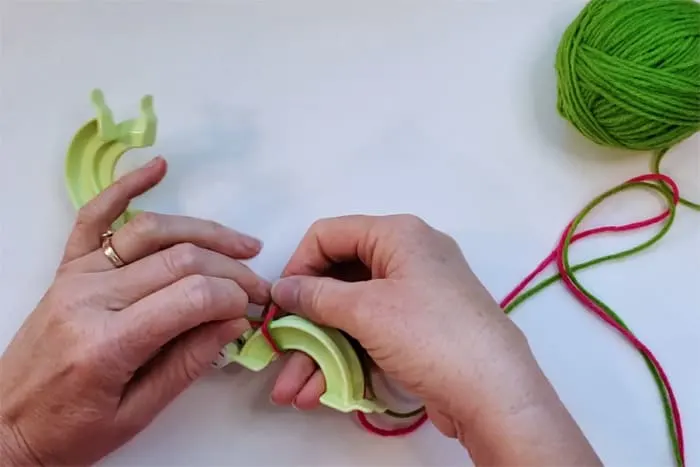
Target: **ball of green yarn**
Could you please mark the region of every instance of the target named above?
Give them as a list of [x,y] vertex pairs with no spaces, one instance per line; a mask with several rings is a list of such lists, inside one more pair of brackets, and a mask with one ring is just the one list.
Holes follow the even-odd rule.
[[559,113],[588,138],[601,145],[639,150],[655,150],[668,148],[694,134],[700,127],[700,4],[693,0],[591,0],[566,30],[558,49],[556,63],[558,82],[558,98],[557,105]]

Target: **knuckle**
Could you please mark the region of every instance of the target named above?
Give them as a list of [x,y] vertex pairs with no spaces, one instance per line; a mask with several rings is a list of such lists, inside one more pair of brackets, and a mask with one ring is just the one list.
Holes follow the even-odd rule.
[[74,342],[68,355],[68,365],[75,376],[81,380],[92,380],[99,372],[101,377],[105,376],[105,372],[97,371],[101,364],[105,359],[106,352],[104,343],[94,336],[90,335],[90,331],[76,327],[77,326],[64,323],[64,329],[71,327],[70,331],[66,331],[64,335],[67,341]]
[[308,232],[312,232],[316,233],[322,231],[325,227],[330,221],[330,218],[322,218],[315,220],[311,225]]
[[60,265],[57,267],[55,275],[57,278],[61,278],[67,276],[68,276],[73,273],[74,267],[73,263],[68,262]]
[[396,239],[408,240],[412,244],[423,244],[428,241],[431,235],[434,235],[435,230],[421,218],[412,214],[398,214],[389,217],[388,224],[389,229],[396,235]]
[[411,214],[398,214],[393,217],[392,221],[396,227],[403,231],[414,233],[424,233],[432,230],[430,226],[421,218],[415,215]]
[[230,308],[234,311],[238,312],[247,308],[249,300],[247,293],[240,287],[231,287],[227,289],[230,294]]
[[111,192],[113,192],[118,193],[124,195],[127,190],[127,186],[123,177],[121,177],[112,182],[112,184],[108,187]]
[[184,281],[182,292],[186,301],[191,308],[201,311],[205,310],[211,305],[213,294],[214,294],[212,281],[203,275],[193,275],[187,277]]
[[322,316],[319,316],[323,319],[326,312],[323,301],[324,294],[327,288],[324,280],[315,281],[315,285],[311,287],[302,287],[300,291],[300,303],[307,308],[314,311]]
[[90,379],[90,377],[94,372],[94,360],[93,356],[99,352],[94,346],[84,346],[69,357],[69,364],[67,365],[72,373],[80,380]]
[[161,222],[160,215],[152,212],[140,212],[127,224],[135,235],[142,237],[153,237],[159,230]]
[[130,413],[128,417],[120,417],[115,420],[115,426],[122,437],[122,439],[127,439],[136,435],[143,430],[143,427],[147,425],[151,420],[147,411],[142,411],[135,413]]
[[215,221],[210,220],[206,220],[205,224],[211,231],[213,235],[224,235],[228,232],[231,230],[227,228],[223,225]]
[[201,262],[202,252],[200,248],[190,243],[183,243],[168,249],[164,256],[167,268],[172,275],[177,277],[189,274],[198,270]]
[[77,214],[76,219],[76,228],[80,228],[90,224],[95,221],[96,215],[94,201],[91,201],[86,204],[80,207]]
[[186,379],[190,382],[193,382],[201,376],[204,365],[202,365],[193,348],[189,345],[183,346],[181,365],[181,370]]
[[127,351],[130,343],[125,341],[124,337],[116,333],[105,330],[102,334],[100,341],[95,343],[92,351],[104,369],[100,371],[101,375],[108,380],[112,380],[130,372],[133,368],[134,362],[128,357],[132,352]]
[[80,285],[77,278],[71,277],[63,277],[55,280],[53,284],[43,299],[47,305],[46,310],[48,315],[55,317],[60,321],[68,321],[73,314],[80,309],[93,307],[96,304],[95,299],[90,292],[85,291],[84,282]]
[[[335,302],[337,297],[334,297],[332,290],[329,290],[329,282],[322,278],[314,281],[306,287],[302,286],[300,290],[299,301],[300,308],[314,315],[323,322],[334,322],[337,317],[332,315],[339,313],[338,306]],[[344,301],[342,312],[349,316],[352,312],[354,308],[354,304],[349,302],[354,301],[354,297],[347,296]]]
[[437,231],[437,233],[440,238],[444,243],[447,246],[451,248],[459,248],[459,245],[456,239],[452,236],[442,231]]

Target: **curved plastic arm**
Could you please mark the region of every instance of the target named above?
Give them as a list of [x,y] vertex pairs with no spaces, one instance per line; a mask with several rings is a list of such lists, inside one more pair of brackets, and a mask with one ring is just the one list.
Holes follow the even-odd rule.
[[[142,97],[139,117],[116,124],[113,119],[112,113],[105,103],[102,91],[96,88],[90,95],[97,114],[96,118],[86,123],[74,136],[67,151],[65,166],[65,177],[70,199],[76,209],[80,208],[107,187],[114,181],[114,171],[118,160],[127,151],[134,148],[152,146],[156,138],[157,119],[153,109],[153,101],[151,96]],[[127,211],[116,223],[122,224],[132,218],[136,211]]]
[[[325,378],[326,390],[320,399],[321,403],[331,408],[342,412],[361,411],[366,413],[381,412],[387,410],[376,402],[364,398],[365,383],[363,370],[358,357],[349,341],[336,329],[319,326],[298,316],[290,315],[271,322],[269,328],[271,336],[282,350],[296,350],[306,353],[318,364]],[[214,365],[219,367],[231,362],[235,362],[253,371],[260,371],[270,364],[276,357],[275,352],[258,329],[245,336],[237,343],[230,344],[224,349],[219,362]]]

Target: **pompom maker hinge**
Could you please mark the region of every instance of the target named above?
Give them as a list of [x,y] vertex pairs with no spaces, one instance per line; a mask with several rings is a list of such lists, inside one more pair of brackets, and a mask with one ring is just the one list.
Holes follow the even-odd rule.
[[[319,326],[299,316],[289,315],[272,321],[269,326],[270,335],[281,350],[295,350],[305,353],[317,363],[325,378],[326,390],[319,400],[323,405],[344,413],[358,411],[366,413],[382,413],[387,409],[375,401],[365,398],[365,377],[359,357],[346,337],[336,329]],[[221,351],[219,359],[213,365],[221,368],[233,362],[253,371],[260,371],[269,365],[278,356],[266,340],[260,329],[247,331],[238,341],[229,344]]]
[[[147,95],[142,98],[140,108],[140,115],[136,118],[116,124],[111,111],[105,103],[102,91],[96,88],[91,94],[91,99],[96,111],[96,118],[86,123],[74,136],[68,149],[65,164],[66,183],[71,201],[76,209],[80,208],[102,191],[114,181],[114,170],[119,159],[127,151],[134,148],[152,146],[156,138],[157,119],[153,109],[153,98]],[[115,223],[115,228],[128,221],[136,211],[126,211]]]

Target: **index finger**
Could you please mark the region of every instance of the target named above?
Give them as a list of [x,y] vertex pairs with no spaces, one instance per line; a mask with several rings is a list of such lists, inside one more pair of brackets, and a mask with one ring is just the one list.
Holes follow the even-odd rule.
[[378,259],[373,257],[373,251],[377,243],[375,231],[380,220],[380,216],[358,215],[351,215],[324,219],[315,222],[305,234],[282,272],[282,277],[294,275],[322,276],[331,265],[338,263],[359,260],[368,267],[372,267],[372,262]]
[[135,368],[139,366],[156,351],[180,335],[203,324],[216,321],[226,321],[245,317],[249,300],[247,295],[235,281],[224,278],[195,275],[190,275],[140,300],[118,313],[113,314],[114,326],[112,326],[128,364]]
[[160,182],[165,176],[167,165],[164,159],[157,156],[145,165],[121,177],[92,199],[79,210],[73,230],[67,242],[61,263],[64,264],[83,256],[100,247],[100,237],[127,208],[132,199],[146,192]]

